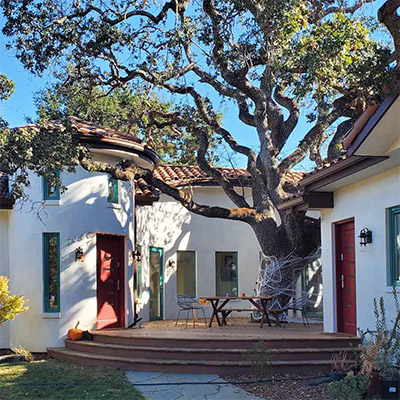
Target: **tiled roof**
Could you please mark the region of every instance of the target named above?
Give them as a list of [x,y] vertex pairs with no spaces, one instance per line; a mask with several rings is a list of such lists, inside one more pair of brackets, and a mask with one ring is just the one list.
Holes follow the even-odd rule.
[[135,180],[135,200],[138,204],[142,203],[143,204],[150,204],[155,201],[159,201],[158,200],[160,196],[160,191],[156,188],[150,185],[143,178],[139,178]]
[[[91,122],[86,121],[74,116],[71,116],[67,118],[72,127],[76,129],[79,134],[90,137],[109,138],[116,138],[125,140],[141,144],[143,143],[140,139],[133,136],[122,133],[115,129],[110,128],[102,127]],[[43,126],[50,130],[64,130],[65,128],[62,120],[55,120],[53,121],[45,122]],[[30,124],[28,125],[18,127],[18,129],[29,128],[34,129],[38,129],[38,124]]]
[[[181,186],[189,184],[215,183],[215,180],[197,166],[160,165],[159,167],[155,169],[153,173],[155,177],[173,186]],[[225,177],[234,183],[247,186],[250,185],[251,174],[246,169],[240,168],[230,168],[222,167],[217,169],[222,172]],[[295,186],[303,178],[304,173],[300,171],[292,171],[287,174],[285,178],[285,183]]]

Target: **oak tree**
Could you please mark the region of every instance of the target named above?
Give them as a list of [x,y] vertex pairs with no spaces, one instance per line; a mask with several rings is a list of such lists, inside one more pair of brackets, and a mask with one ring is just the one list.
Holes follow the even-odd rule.
[[[318,245],[318,223],[303,214],[279,214],[280,224],[275,211],[288,195],[284,189],[285,176],[307,158],[319,166],[341,154],[341,139],[368,104],[381,101],[385,91],[397,90],[397,67],[400,57],[400,26],[397,12],[400,0],[387,0],[379,10],[377,18],[365,15],[366,6],[375,0],[200,0],[139,1],[113,0],[1,0],[6,22],[2,32],[10,38],[10,46],[27,70],[39,75],[52,66],[61,82],[87,85],[111,92],[138,85],[158,93],[167,93],[173,104],[173,110],[160,110],[151,116],[154,127],[171,126],[198,139],[197,162],[201,169],[214,178],[235,206],[231,208],[199,204],[191,194],[173,187],[147,174],[152,183],[196,214],[244,222],[252,227],[265,254],[283,256],[294,250],[299,254],[305,254]],[[252,198],[246,198],[212,164],[209,157],[210,131],[233,151],[243,156],[251,178]],[[229,131],[218,116],[221,99],[236,109],[239,120],[250,128],[258,145],[253,148],[238,142],[235,130]],[[302,109],[306,111],[310,125],[293,151],[286,154],[286,145],[293,135]],[[388,46],[382,44],[375,31],[384,27],[392,40]],[[124,169],[118,176],[124,180]]]

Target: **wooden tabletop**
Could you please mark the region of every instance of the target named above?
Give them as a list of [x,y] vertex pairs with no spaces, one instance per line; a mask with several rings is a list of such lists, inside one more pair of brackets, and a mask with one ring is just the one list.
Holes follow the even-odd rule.
[[239,299],[248,300],[269,300],[273,299],[273,296],[202,296],[204,297],[200,297],[200,299],[209,300],[207,301],[216,300],[228,300],[226,299],[233,300],[241,300]]

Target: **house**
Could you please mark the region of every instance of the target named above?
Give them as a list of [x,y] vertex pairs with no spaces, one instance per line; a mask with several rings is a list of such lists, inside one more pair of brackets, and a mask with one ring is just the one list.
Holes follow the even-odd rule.
[[392,287],[400,286],[400,96],[390,96],[379,106],[370,107],[360,118],[342,144],[347,150],[345,156],[329,165],[311,172],[301,181],[302,193],[289,199],[281,205],[279,209],[294,213],[300,210],[321,210],[322,259],[324,290],[324,331],[329,332],[343,332],[355,335],[358,330],[375,329],[375,322],[373,310],[373,299],[382,296],[385,300],[388,321],[395,318],[394,304],[391,293]]
[[[211,219],[193,214],[172,198],[160,193],[142,178],[129,182],[116,181],[105,173],[91,173],[78,166],[76,173],[59,172],[61,180],[68,190],[63,193],[44,179],[30,174],[31,186],[26,190],[30,201],[21,208],[18,203],[14,205],[9,195],[9,178],[4,174],[0,176],[0,275],[9,276],[11,291],[29,298],[29,310],[0,327],[0,348],[22,346],[31,351],[44,351],[48,347],[62,346],[67,331],[79,321],[82,329],[126,328],[134,322],[136,312],[143,320],[174,319],[177,315],[176,294],[180,293],[195,296],[253,294],[261,255],[260,247],[254,233],[248,225],[234,221]],[[70,121],[77,139],[88,145],[96,160],[112,163],[132,156],[136,165],[154,171],[155,176],[170,184],[192,192],[200,203],[230,207],[234,206],[216,182],[197,167],[164,165],[160,167],[157,154],[138,140],[115,131],[71,117]],[[245,169],[221,168],[222,173],[249,198],[251,194],[249,174]],[[303,173],[293,172],[286,177],[286,189],[292,193]],[[49,123],[48,130],[64,129],[60,123]]]
[[[68,190],[61,194],[60,188],[49,185],[43,178],[30,174],[31,185],[26,192],[30,200],[21,208],[18,203],[13,206],[8,193],[8,177],[0,175],[0,275],[9,276],[11,293],[24,295],[29,301],[29,310],[0,327],[0,349],[21,345],[31,351],[44,351],[49,346],[61,346],[67,331],[79,321],[82,329],[127,326],[133,322],[134,314],[133,288],[134,284],[133,263],[134,239],[134,182],[117,181],[103,173],[91,173],[78,166],[76,173],[60,172],[60,178]],[[74,133],[81,143],[87,144],[96,160],[113,163],[129,157],[134,159],[136,165],[152,170],[159,162],[158,155],[139,140],[119,133],[114,130],[99,127],[76,118],[70,118]],[[48,130],[63,129],[61,124],[53,123],[48,125]]]
[[[235,221],[208,218],[191,213],[177,201],[164,194],[159,195],[142,179],[138,179],[136,201],[138,206],[136,212],[137,244],[141,257],[138,267],[137,311],[144,320],[173,319],[177,317],[178,309],[175,297],[177,293],[196,297],[211,296],[225,296],[227,292],[232,296],[243,294],[253,295],[257,280],[261,254],[260,246],[254,233],[249,225]],[[226,207],[235,207],[215,180],[196,166],[160,165],[154,172],[154,176],[173,186],[190,192],[198,203]],[[251,201],[250,174],[243,168],[219,168],[224,176]],[[299,179],[303,177],[303,172],[292,172],[286,176],[285,190],[293,193]]]

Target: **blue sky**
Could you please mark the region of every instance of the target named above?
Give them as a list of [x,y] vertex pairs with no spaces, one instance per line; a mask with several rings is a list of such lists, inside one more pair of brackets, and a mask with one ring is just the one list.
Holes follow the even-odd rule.
[[[19,61],[14,58],[12,53],[5,49],[6,41],[4,37],[0,35],[0,73],[6,74],[8,78],[12,79],[16,85],[15,91],[9,100],[0,103],[1,114],[11,127],[26,124],[26,117],[35,118],[34,94],[39,90],[44,88],[46,84],[52,81],[53,76],[51,71],[47,71],[42,78],[33,75],[24,69]],[[234,136],[238,142],[251,147],[257,149],[258,141],[255,130],[240,122],[237,117],[237,108],[232,104],[228,102],[223,105],[222,109],[224,116],[224,125]],[[298,143],[310,127],[303,116],[310,111],[305,109],[301,111],[303,115],[285,148],[285,153],[289,153],[296,148]],[[379,0],[377,2],[365,5],[365,13],[371,15],[376,15],[380,6],[385,0]],[[235,157],[234,161],[237,166],[244,167],[246,162],[242,157]],[[306,160],[298,167],[301,169],[308,169],[312,168],[312,164]],[[0,15],[0,27],[3,26],[4,19]],[[222,159],[221,163],[229,165],[228,161]],[[226,152],[221,152],[223,157]]]

